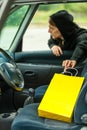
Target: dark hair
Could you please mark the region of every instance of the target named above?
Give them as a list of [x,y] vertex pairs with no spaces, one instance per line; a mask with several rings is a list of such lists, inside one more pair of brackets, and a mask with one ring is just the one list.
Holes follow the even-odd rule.
[[52,17],[50,17],[48,22],[52,25],[55,26],[56,26],[56,25],[52,19],[50,18]]

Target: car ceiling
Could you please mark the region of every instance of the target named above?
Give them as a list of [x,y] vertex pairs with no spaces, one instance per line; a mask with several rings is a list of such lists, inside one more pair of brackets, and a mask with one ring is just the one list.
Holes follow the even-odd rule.
[[69,3],[74,2],[87,2],[87,0],[14,0],[15,5],[16,4],[21,4],[26,3],[30,4],[29,3],[33,4],[38,3],[36,4],[41,3],[54,3],[56,2],[59,3],[57,2],[62,3],[66,3],[71,2]]

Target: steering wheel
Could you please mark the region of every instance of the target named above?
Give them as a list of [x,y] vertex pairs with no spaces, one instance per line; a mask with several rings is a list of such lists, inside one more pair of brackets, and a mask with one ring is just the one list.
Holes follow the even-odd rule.
[[13,59],[7,52],[0,48],[0,53],[3,54],[5,61],[1,63],[0,64],[0,73],[3,78],[8,85],[10,86],[14,89],[18,91],[22,91],[22,90],[24,87],[24,80],[23,76],[21,72],[17,66],[14,60]]

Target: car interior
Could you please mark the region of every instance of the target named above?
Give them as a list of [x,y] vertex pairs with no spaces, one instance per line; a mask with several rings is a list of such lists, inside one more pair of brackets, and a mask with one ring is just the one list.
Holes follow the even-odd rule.
[[[87,0],[6,0],[0,0],[0,130],[58,130],[87,130],[87,80],[86,82],[87,75],[85,63],[76,65],[76,69],[78,70],[78,76],[85,76],[85,81],[82,88],[80,92],[74,109],[72,122],[70,123],[60,121],[51,119],[39,117],[37,111],[38,106],[41,100],[41,95],[44,90],[43,91],[43,86],[48,86],[52,78],[55,73],[62,73],[64,68],[61,65],[63,60],[71,57],[72,53],[70,50],[68,53],[64,50],[65,56],[58,57],[54,56],[52,52],[49,48],[47,44],[49,37],[48,30],[47,32],[48,26],[48,17],[54,12],[58,10],[65,9],[71,11],[79,25],[87,29],[87,21],[86,14]],[[31,101],[29,95],[33,95]],[[32,94],[30,94],[30,88],[32,92],[33,90]],[[45,12],[43,11],[45,7]]]

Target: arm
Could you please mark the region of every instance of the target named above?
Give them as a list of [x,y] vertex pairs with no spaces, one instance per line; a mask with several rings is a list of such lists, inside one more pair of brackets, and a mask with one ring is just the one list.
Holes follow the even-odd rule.
[[61,40],[59,39],[55,40],[51,37],[48,41],[48,45],[52,51],[54,55],[59,56],[63,54],[62,48],[61,45]]
[[48,45],[50,49],[55,45],[56,45],[55,42],[56,41],[51,38],[53,37],[50,37],[49,41],[48,39]]
[[62,64],[62,66],[65,66],[65,68],[71,67],[75,67],[75,66],[79,61],[80,63],[80,60],[87,57],[87,33],[85,33],[81,35],[76,39],[76,42],[79,42],[75,44],[77,44],[75,49],[70,59],[71,60],[64,60]]

